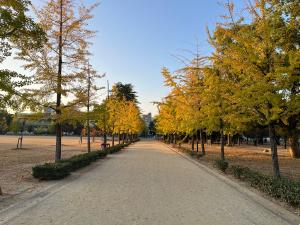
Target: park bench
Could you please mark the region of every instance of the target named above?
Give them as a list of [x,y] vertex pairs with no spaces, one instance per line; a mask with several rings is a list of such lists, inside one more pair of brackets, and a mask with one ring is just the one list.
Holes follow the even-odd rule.
[[110,147],[110,144],[106,143],[107,144],[103,143],[101,145],[101,149],[105,149]]

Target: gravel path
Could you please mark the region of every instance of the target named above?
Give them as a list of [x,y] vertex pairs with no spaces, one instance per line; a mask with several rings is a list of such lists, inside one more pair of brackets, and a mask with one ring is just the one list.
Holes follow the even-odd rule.
[[0,224],[19,225],[54,225],[169,225],[218,225],[244,225],[248,224],[271,225],[300,224],[300,218],[252,192],[208,169],[174,152],[163,144],[152,141],[141,141],[131,146],[122,152],[95,163],[89,169],[81,174],[74,174],[69,178],[56,184],[52,187],[20,204],[0,213]]

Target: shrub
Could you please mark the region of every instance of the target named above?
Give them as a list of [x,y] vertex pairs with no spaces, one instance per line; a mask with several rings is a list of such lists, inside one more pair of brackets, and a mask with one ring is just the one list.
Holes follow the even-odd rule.
[[188,150],[188,154],[192,157],[199,158],[203,156],[203,154],[199,152]]
[[118,145],[111,147],[108,149],[109,153],[109,154],[113,154],[120,151],[123,147],[125,144],[122,144]]
[[227,169],[229,164],[227,164],[229,163],[223,160],[217,160],[216,159],[215,164],[217,167],[219,169],[223,172],[225,173]]
[[231,168],[233,172],[234,177],[239,178],[237,179],[241,179],[241,177],[243,174],[243,168],[242,168],[239,166],[231,166]]
[[99,159],[104,158],[106,157],[108,153],[109,153],[107,149],[100,151],[96,151],[96,155],[97,154]]
[[70,170],[73,171],[74,171],[80,168],[84,167],[88,165],[92,162],[96,161],[98,159],[103,158],[107,155],[108,151],[106,150],[102,150],[100,151],[96,151],[74,156],[70,157],[71,158],[61,160],[59,163],[63,163],[66,162],[70,164]]
[[135,139],[130,142],[133,143],[140,141],[140,139],[138,138]]
[[114,146],[107,149],[109,153],[109,154],[113,154],[120,151],[122,149],[130,145],[132,142],[128,142],[130,143],[119,144]]
[[47,163],[43,165],[39,165],[35,166],[32,168],[33,174],[34,177],[41,180],[56,180],[61,179],[69,175],[70,173],[70,164],[66,162],[64,163]]
[[293,206],[300,206],[300,181],[295,181],[288,179],[277,179],[271,176],[264,175],[250,169],[246,167],[236,166],[231,166],[231,168],[235,177],[250,184],[251,186],[256,188],[264,192],[270,196],[281,200]]
[[127,146],[132,143],[127,143],[125,144],[116,145],[113,147],[111,147],[104,150],[101,150],[73,156],[67,159],[63,159],[58,162],[54,163],[47,163],[43,165],[39,165],[35,166],[32,168],[33,176],[38,179],[43,180],[52,180],[61,179],[69,175],[70,173],[71,172],[86,166],[95,161],[101,158],[105,158],[107,154],[112,154],[119,151],[123,148]]
[[86,154],[81,154],[83,155],[76,155],[68,159],[62,160],[58,163],[62,163],[66,162],[70,164],[70,170],[73,171],[74,171],[85,166],[89,165],[92,161],[92,157]]

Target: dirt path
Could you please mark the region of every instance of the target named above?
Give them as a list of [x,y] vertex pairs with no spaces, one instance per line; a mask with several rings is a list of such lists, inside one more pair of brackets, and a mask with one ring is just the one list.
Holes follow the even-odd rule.
[[267,200],[197,163],[183,158],[161,143],[150,141],[142,141],[131,146],[124,151],[95,164],[84,175],[76,174],[67,179],[32,197],[26,201],[0,213],[0,224],[18,225],[22,224],[43,225],[53,224],[62,225],[132,225],[137,224],[142,225],[175,225],[179,224],[190,225],[214,225],[218,224],[227,225],[244,225],[248,224],[271,225],[300,224],[300,218]]

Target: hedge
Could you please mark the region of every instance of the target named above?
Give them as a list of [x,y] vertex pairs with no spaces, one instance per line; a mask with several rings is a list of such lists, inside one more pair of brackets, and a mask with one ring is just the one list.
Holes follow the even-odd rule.
[[60,163],[69,163],[69,169],[72,171],[74,171],[81,168],[86,166],[90,164],[90,163],[102,158],[106,157],[107,153],[108,155],[109,150],[105,149],[105,150],[91,152],[79,155],[76,155],[71,157],[67,159],[60,160],[59,164]]
[[69,175],[70,173],[70,163],[47,163],[43,165],[38,165],[33,167],[32,169],[33,173],[32,176],[41,180],[56,180],[61,179]]
[[[116,145],[112,147],[107,148],[103,150],[91,152],[79,155],[76,155],[69,158],[60,160],[59,162],[51,163],[47,163],[43,165],[37,165],[32,168],[32,175],[36,178],[42,180],[56,180],[61,179],[67,176],[72,172],[83,167],[84,167],[97,160],[103,158],[107,156],[107,154],[112,154],[118,152],[123,148],[127,146],[133,142],[130,142],[129,143]],[[134,143],[139,140],[134,140]]]
[[109,153],[109,154],[113,154],[120,151],[121,149],[128,146],[130,144],[118,144],[120,145],[116,145],[112,147],[111,147],[108,149]]
[[217,160],[216,159],[215,164],[217,167],[219,169],[223,172],[225,173],[229,165],[227,161],[223,160],[219,159],[221,160]]
[[277,179],[271,176],[261,174],[261,173],[252,170],[247,167],[237,166],[231,166],[231,168],[235,177],[250,184],[251,186],[256,188],[274,198],[279,199],[293,206],[298,207],[300,206],[300,181],[296,181],[284,178],[280,179]]

